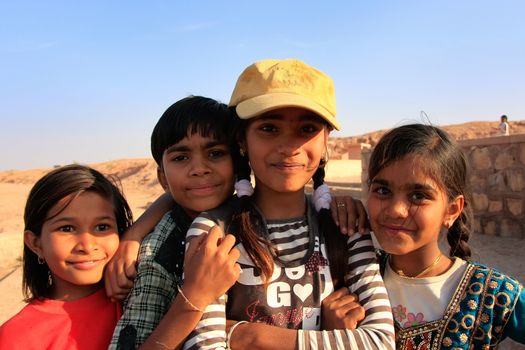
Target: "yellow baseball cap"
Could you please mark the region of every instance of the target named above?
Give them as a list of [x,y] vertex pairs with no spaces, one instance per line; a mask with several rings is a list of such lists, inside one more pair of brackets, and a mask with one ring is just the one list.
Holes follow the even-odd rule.
[[336,119],[335,89],[332,79],[322,72],[297,59],[270,59],[258,61],[246,68],[239,76],[228,106],[235,106],[238,116],[242,119],[249,119],[278,108],[291,107],[297,107],[309,110],[317,114],[324,119],[336,130],[340,130],[340,125]]

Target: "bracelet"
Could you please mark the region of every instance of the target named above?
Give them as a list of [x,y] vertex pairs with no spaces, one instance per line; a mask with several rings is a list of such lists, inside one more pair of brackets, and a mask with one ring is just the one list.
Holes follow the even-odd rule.
[[246,323],[248,323],[248,321],[244,321],[244,320],[236,323],[231,327],[227,335],[226,342],[226,349],[231,349],[230,344],[230,340],[234,330],[235,330],[235,328],[241,324]]
[[198,311],[199,312],[204,313],[204,310],[201,309],[194,305],[186,296],[183,292],[180,286],[178,284],[177,287],[179,293],[183,298],[185,301],[185,303],[189,305],[194,311]]

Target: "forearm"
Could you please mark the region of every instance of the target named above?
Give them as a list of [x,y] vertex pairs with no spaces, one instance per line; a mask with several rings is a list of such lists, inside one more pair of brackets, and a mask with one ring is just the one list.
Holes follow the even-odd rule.
[[390,304],[386,290],[380,274],[372,241],[370,235],[367,234],[362,236],[353,236],[349,238],[349,250],[348,271],[345,282],[350,291],[358,296],[359,303],[362,305],[365,311],[365,317],[360,323],[357,329],[339,331],[338,337],[341,336],[344,341],[349,343],[349,348],[360,348],[361,345],[366,344],[367,348],[374,349],[394,349],[395,343],[395,337]]
[[178,294],[169,310],[155,330],[147,339],[139,349],[157,349],[161,350],[172,349],[177,349],[181,348],[184,341],[197,325],[202,316],[202,312],[197,311],[187,304],[181,294]]
[[260,323],[244,323],[236,327],[230,338],[230,345],[232,350],[241,349],[261,349],[270,350],[275,349],[292,350],[297,349],[297,330],[282,328]]
[[144,259],[139,266],[139,272],[124,308],[124,312],[115,329],[110,349],[125,348],[135,348],[142,344],[152,333],[161,321],[163,316],[170,310],[170,305],[175,298],[176,286],[176,282],[172,276],[163,269],[160,265],[155,263],[148,259]]

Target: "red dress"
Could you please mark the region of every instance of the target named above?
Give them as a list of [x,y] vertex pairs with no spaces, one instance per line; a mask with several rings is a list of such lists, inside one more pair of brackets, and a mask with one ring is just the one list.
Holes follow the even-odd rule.
[[97,292],[84,298],[73,301],[44,300],[32,302],[24,307],[20,312],[4,323],[0,328],[0,350],[18,349],[28,350],[33,349],[107,349],[117,322],[122,313],[120,304],[111,302],[105,293],[104,288]]

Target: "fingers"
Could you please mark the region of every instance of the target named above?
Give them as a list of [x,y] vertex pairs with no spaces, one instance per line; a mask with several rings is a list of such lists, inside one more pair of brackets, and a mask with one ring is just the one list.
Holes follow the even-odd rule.
[[360,200],[355,200],[355,204],[356,210],[358,217],[358,221],[357,225],[359,233],[364,234],[370,227],[366,210],[363,204]]
[[208,235],[207,234],[203,234],[199,236],[195,236],[187,243],[186,250],[184,258],[184,264],[186,265],[188,261],[190,261],[194,256],[197,251],[199,251],[204,244],[207,240],[208,239]]
[[360,200],[354,199],[350,196],[336,196],[331,204],[331,211],[333,219],[339,227],[342,233],[350,236],[355,233],[357,228],[358,232],[362,234],[365,233],[367,228],[369,228],[368,220],[365,208],[363,204]]
[[356,220],[356,211],[353,200],[351,196],[336,196],[331,204],[331,210],[332,216],[337,225],[339,226],[341,233],[350,235],[354,233],[354,227]]
[[327,304],[331,303],[336,300],[341,298],[342,297],[350,294],[348,288],[344,287],[333,292],[325,298],[322,302],[323,304]]
[[124,273],[128,280],[132,280],[133,281],[137,275],[136,262],[137,261],[131,261],[124,266]]
[[345,223],[343,226],[343,219],[341,219],[341,229],[342,233],[350,235],[354,234],[356,225],[356,221],[357,215],[355,203],[351,196],[344,196],[343,199],[344,199],[343,204],[338,206],[339,215],[343,216]]
[[352,319],[358,323],[364,319],[366,314],[365,311],[364,307],[357,303],[352,305],[352,307],[348,310],[346,314],[348,318]]
[[351,305],[359,305],[357,296],[354,294],[347,294],[349,295],[344,295],[339,298],[333,300],[324,305],[330,309],[333,310],[342,310],[343,315],[344,314],[354,306]]
[[[107,265],[104,277],[106,293],[112,301],[119,301],[125,299],[125,298],[131,289],[133,285],[133,278],[128,278],[123,268],[123,264],[118,264],[120,262],[116,261],[111,264]],[[133,273],[129,272],[133,277],[136,273],[135,268],[133,268]]]

